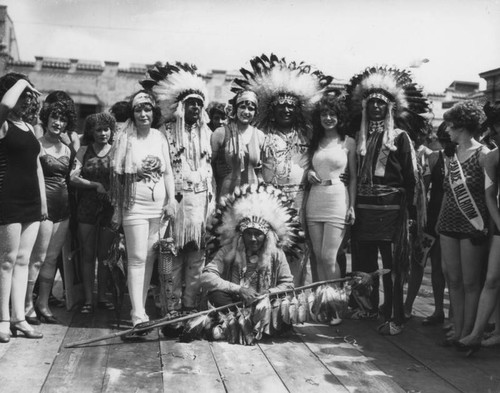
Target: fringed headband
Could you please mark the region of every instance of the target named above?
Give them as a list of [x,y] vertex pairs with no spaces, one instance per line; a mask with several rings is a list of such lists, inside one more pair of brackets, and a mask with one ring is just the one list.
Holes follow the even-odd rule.
[[142,92],[135,96],[132,102],[132,108],[134,108],[139,105],[144,104],[150,104],[151,106],[155,106],[155,103],[153,99],[149,94]]
[[252,91],[247,90],[240,93],[236,96],[236,105],[240,104],[239,103],[247,101],[253,103],[257,108],[258,104],[258,100],[256,94]]

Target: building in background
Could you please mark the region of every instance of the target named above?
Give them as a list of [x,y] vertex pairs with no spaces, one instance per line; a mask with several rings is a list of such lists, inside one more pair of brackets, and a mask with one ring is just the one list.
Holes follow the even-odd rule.
[[485,101],[484,94],[485,93],[479,90],[479,82],[459,81],[453,81],[448,88],[447,87],[443,93],[429,93],[428,98],[430,102],[434,116],[432,124],[435,129],[440,125],[443,120],[443,114],[456,103],[465,100],[470,99],[477,100],[481,102]]
[[492,70],[483,72],[478,75],[482,78],[486,80],[486,89],[484,93],[487,100],[493,103],[500,103],[500,67]]
[[[125,100],[133,93],[141,88],[138,81],[146,78],[146,71],[154,65],[132,64],[127,68],[120,68],[118,62],[110,61],[105,62],[76,59],[45,58],[38,55],[34,61],[26,61],[10,59],[1,73],[10,72],[19,72],[27,75],[37,88],[44,96],[53,90],[62,90],[68,93],[75,101],[80,130],[86,115],[107,110],[117,101]],[[233,95],[230,91],[230,85],[236,74],[219,70],[215,70],[201,76],[206,80],[209,93],[208,101],[226,102]]]

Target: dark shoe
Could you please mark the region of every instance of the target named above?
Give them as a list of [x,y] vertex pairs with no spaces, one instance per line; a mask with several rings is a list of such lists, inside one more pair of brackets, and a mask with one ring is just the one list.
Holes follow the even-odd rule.
[[81,307],[80,312],[82,314],[92,314],[94,310],[93,309],[93,305],[91,304],[85,304]]
[[43,312],[38,306],[35,306],[35,311],[39,319],[42,323],[49,324],[62,324],[51,314],[46,313],[48,312]]
[[[8,343],[10,340],[10,333],[8,332],[6,333],[0,333],[0,343]],[[0,322],[9,322],[10,324],[10,319],[9,321],[5,320],[0,320]]]
[[66,306],[66,302],[57,298],[52,294],[50,294],[48,301],[49,306],[55,306],[53,307],[63,308]]
[[459,352],[466,352],[466,357],[468,357],[472,355],[479,350],[481,346],[480,342],[477,343],[465,344],[459,341],[456,342],[456,347]]
[[457,345],[458,341],[456,338],[447,338],[443,340],[439,343],[440,346],[445,347],[453,347]]
[[401,334],[403,330],[403,326],[402,325],[398,325],[395,323],[391,321],[392,322],[386,322],[377,328],[378,332],[382,335],[388,335],[393,336]]
[[36,317],[25,316],[25,320],[31,325],[40,325],[41,323],[41,321],[35,316]]
[[97,304],[97,308],[106,310],[110,311],[114,311],[115,309],[115,307],[113,303],[108,301],[99,301]]
[[18,331],[19,331],[23,333],[25,338],[34,339],[39,339],[43,338],[43,334],[35,330],[28,330],[18,326],[19,323],[26,322],[22,320],[20,321],[11,322],[10,330],[13,337],[17,337]]
[[444,323],[444,315],[441,315],[437,316],[433,314],[433,315],[428,316],[423,319],[422,324],[424,326],[433,326]]

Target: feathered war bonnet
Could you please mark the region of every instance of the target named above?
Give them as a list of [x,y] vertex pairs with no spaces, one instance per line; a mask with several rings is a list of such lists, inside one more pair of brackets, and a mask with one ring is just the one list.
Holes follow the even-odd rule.
[[[171,65],[167,62],[164,66],[158,65],[147,71],[150,78],[139,82],[147,90],[152,91],[157,100],[163,116],[168,121],[175,120],[175,138],[180,147],[186,146],[185,120],[184,119],[185,111],[184,104],[187,99],[192,98],[198,99],[202,102],[202,106],[199,123],[200,127],[204,128],[208,128],[209,119],[206,111],[208,94],[206,84],[200,75],[198,75],[196,66],[185,63],[177,62]],[[206,147],[211,141],[202,141],[202,146]]]
[[258,104],[255,122],[258,127],[264,130],[268,130],[272,127],[274,119],[274,105],[281,103],[287,103],[297,106],[298,126],[302,129],[309,129],[309,117],[316,103],[320,100],[325,89],[331,82],[333,78],[329,76],[324,76],[320,71],[312,71],[311,66],[304,63],[288,62],[283,58],[279,59],[274,53],[268,57],[264,54],[250,59],[251,71],[241,67],[242,78],[236,78],[233,82],[232,92],[238,93],[245,90],[253,91],[257,95]]
[[264,258],[274,250],[281,249],[288,255],[295,255],[300,251],[299,244],[304,242],[304,233],[301,227],[297,210],[293,208],[293,200],[288,199],[284,193],[270,185],[263,184],[257,185],[236,187],[234,193],[223,198],[207,227],[207,251],[210,259],[219,248],[230,245],[234,254],[242,248],[241,235],[246,229],[255,228],[266,234],[266,240],[265,249],[262,254]]
[[395,150],[394,141],[395,136],[394,129],[395,124],[411,133],[415,127],[423,127],[429,112],[429,105],[419,86],[413,82],[410,71],[383,66],[366,68],[363,72],[352,77],[347,87],[348,104],[352,118],[360,120],[357,151],[364,156],[366,152],[367,126],[368,120],[366,110],[367,102],[373,98],[377,98],[387,103],[388,111],[385,121],[385,127],[384,143],[390,150]]

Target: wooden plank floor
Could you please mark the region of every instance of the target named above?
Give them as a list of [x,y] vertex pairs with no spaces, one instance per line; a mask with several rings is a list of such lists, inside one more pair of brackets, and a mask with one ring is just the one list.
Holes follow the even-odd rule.
[[40,325],[45,338],[38,340],[29,340],[21,337],[11,339],[10,343],[0,345],[0,392],[15,392],[229,392],[233,393],[260,392],[435,392],[443,393],[462,392],[500,392],[500,348],[482,349],[469,359],[452,348],[443,348],[437,344],[444,336],[441,327],[424,327],[420,324],[423,317],[433,310],[430,274],[427,268],[422,287],[415,303],[414,314],[401,335],[393,337],[380,336],[377,332],[378,321],[346,321],[335,327],[316,324],[304,324],[283,336],[262,341],[257,345],[249,347],[218,342],[197,341],[187,344],[163,337],[157,330],[140,342],[126,343],[117,338],[83,347],[71,349],[63,348],[68,343],[113,332],[115,328],[112,313],[98,310],[91,317],[54,308],[63,325]]

